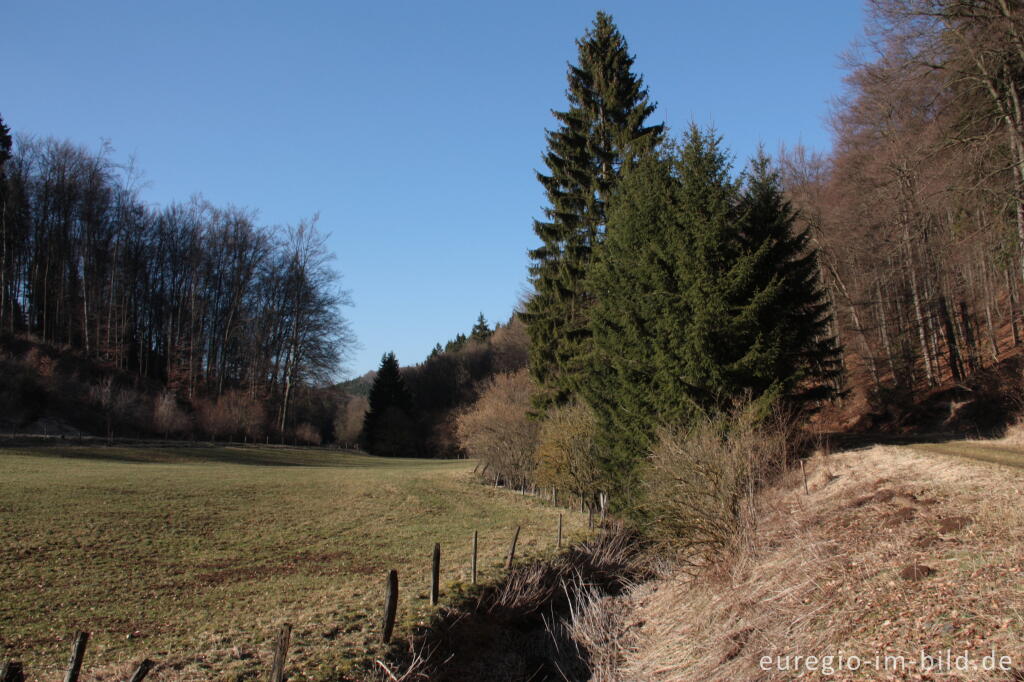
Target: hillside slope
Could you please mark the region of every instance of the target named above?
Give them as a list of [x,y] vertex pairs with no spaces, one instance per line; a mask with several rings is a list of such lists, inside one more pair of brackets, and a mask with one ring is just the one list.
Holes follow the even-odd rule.
[[761,497],[763,512],[758,528],[717,575],[692,578],[676,574],[638,588],[631,597],[618,643],[624,653],[613,676],[628,680],[787,680],[802,674],[803,679],[933,679],[944,665],[942,679],[1024,679],[1024,511],[1019,502],[1024,483],[1024,470],[915,449],[878,446],[814,459],[809,468],[809,494],[805,494],[799,470]]

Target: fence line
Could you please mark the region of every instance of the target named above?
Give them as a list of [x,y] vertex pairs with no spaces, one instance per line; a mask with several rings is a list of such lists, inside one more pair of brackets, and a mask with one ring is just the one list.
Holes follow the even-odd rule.
[[[382,640],[386,645],[391,642],[397,615],[399,595],[398,571],[392,568],[387,575],[382,630]],[[276,636],[272,663],[267,682],[284,682],[287,656],[292,630],[291,624],[283,623]],[[89,632],[76,632],[63,682],[78,682],[90,636]],[[440,591],[441,543],[435,543],[431,557],[430,576],[430,603],[435,606],[439,603]],[[25,673],[22,663],[16,660],[8,660],[0,664],[0,682],[25,682]],[[478,555],[478,530],[473,530],[470,558],[470,572],[472,585],[477,583]],[[144,658],[137,666],[128,682],[142,682],[157,664],[148,658]],[[511,571],[522,526],[515,527],[504,564],[506,571]],[[555,541],[555,548],[561,550],[563,538],[563,514],[559,512]],[[601,498],[601,522],[603,527],[605,498]],[[594,510],[590,508],[589,527],[593,528]],[[552,503],[557,497],[557,491],[552,488]]]

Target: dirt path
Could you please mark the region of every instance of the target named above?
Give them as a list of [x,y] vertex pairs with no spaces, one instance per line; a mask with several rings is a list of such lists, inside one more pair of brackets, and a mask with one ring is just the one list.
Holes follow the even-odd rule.
[[1024,447],[1003,441],[989,441],[955,440],[944,442],[916,443],[904,447],[922,453],[944,455],[976,460],[1020,468],[1024,468]]

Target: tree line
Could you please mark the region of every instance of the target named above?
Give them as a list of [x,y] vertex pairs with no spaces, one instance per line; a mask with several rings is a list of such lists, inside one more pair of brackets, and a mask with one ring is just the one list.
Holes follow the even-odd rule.
[[[989,370],[1019,350],[1024,277],[1024,117],[1019,84],[1024,71],[1024,3],[1007,0],[869,0],[865,45],[849,54],[845,94],[833,106],[834,147],[828,154],[784,147],[774,160],[761,151],[738,173],[716,131],[691,126],[674,140],[664,125],[650,122],[656,108],[611,17],[601,13],[577,44],[578,58],[568,69],[567,109],[554,113],[558,127],[547,132],[546,171],[537,173],[549,205],[533,228],[541,244],[530,253],[532,291],[521,314],[530,338],[529,374],[510,374],[483,387],[479,401],[458,422],[465,449],[483,458],[495,476],[521,486],[533,482],[556,484],[581,496],[612,489],[627,506],[658,489],[664,476],[744,479],[756,476],[734,443],[773,442],[782,453],[786,425],[768,414],[804,415],[822,409],[839,416],[910,406],[946,386],[970,393],[1007,390]],[[692,458],[699,450],[727,462],[711,467]]]
[[492,328],[481,313],[468,335],[460,332],[443,346],[439,342],[426,359],[416,365],[400,367],[394,353],[385,353],[366,399],[356,398],[350,404],[353,410],[347,436],[367,452],[386,456],[463,457],[466,451],[457,434],[457,422],[460,414],[477,400],[483,388],[497,376],[524,370],[527,363],[528,338],[522,322],[516,314],[505,324],[498,323]]
[[[203,400],[217,405],[226,395],[266,411],[257,430],[280,435],[297,427],[293,412],[297,388],[325,384],[334,378],[354,339],[340,308],[349,303],[315,218],[285,228],[260,226],[253,211],[232,206],[217,207],[199,197],[161,207],[148,205],[140,198],[134,169],[116,164],[106,146],[95,152],[65,141],[21,135],[14,139],[3,125],[0,148],[0,331],[76,351],[88,358],[166,387],[174,399],[197,407]],[[164,413],[173,412],[166,400]],[[228,430],[242,432],[238,424]]]
[[[682,426],[750,404],[766,413],[782,402],[796,407],[837,395],[840,349],[830,329],[830,308],[809,234],[796,225],[796,213],[785,196],[777,169],[763,153],[737,176],[718,134],[693,126],[673,140],[664,125],[649,122],[655,109],[626,42],[609,15],[601,12],[578,43],[578,60],[568,68],[567,109],[554,114],[558,127],[547,132],[546,171],[537,173],[549,201],[544,218],[533,223],[541,245],[530,253],[532,291],[522,315],[529,334],[531,389],[522,376],[496,380],[481,398],[479,411],[462,419],[462,434],[471,451],[487,453],[499,475],[522,483],[536,477],[557,478],[579,495],[593,495],[598,487],[615,492],[620,503],[638,496],[644,463],[664,428]],[[503,459],[486,442],[494,443],[520,455]]]
[[1024,128],[1020,87],[1024,66],[1024,5],[1010,0],[871,0],[865,42],[847,56],[846,91],[833,110],[834,146],[830,154],[816,154],[800,147],[788,149],[781,158],[785,185],[820,251],[829,296],[836,312],[833,332],[842,340],[849,386],[868,398],[876,410],[900,409],[934,388],[951,384],[977,388],[990,367],[1015,352],[1020,343],[1024,244]]

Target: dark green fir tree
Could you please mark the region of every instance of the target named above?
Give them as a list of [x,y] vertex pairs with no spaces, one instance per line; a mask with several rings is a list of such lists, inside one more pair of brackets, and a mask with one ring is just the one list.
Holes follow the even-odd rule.
[[2,176],[6,162],[11,158],[12,140],[9,127],[4,122],[2,116],[0,116],[0,178]]
[[373,454],[385,456],[414,456],[419,453],[416,436],[416,424],[413,418],[413,404],[412,397],[401,374],[399,365],[394,353],[390,352],[384,355],[368,396],[369,408],[365,416],[360,441],[361,448]]
[[780,403],[800,404],[833,396],[840,352],[828,331],[829,310],[818,276],[816,256],[806,234],[794,230],[795,217],[765,156],[758,156],[742,183],[731,179],[729,159],[716,135],[692,127],[681,145],[659,158],[647,158],[625,176],[610,210],[608,234],[589,283],[597,298],[591,319],[595,345],[582,393],[597,412],[607,475],[625,502],[635,487],[638,464],[649,450],[659,426],[686,426],[697,416],[727,411],[748,399],[765,408]]
[[491,336],[492,332],[482,312],[481,312],[471,331],[470,336],[471,339],[481,342],[486,341]]
[[741,218],[739,239],[745,262],[737,271],[737,285],[747,289],[744,300],[749,302],[739,309],[740,330],[748,340],[749,350],[741,356],[733,369],[740,383],[754,394],[780,399],[801,406],[835,398],[839,392],[841,369],[841,350],[831,330],[831,307],[820,276],[817,253],[806,230],[800,232],[796,226],[796,213],[784,195],[778,174],[762,150],[753,160],[746,176],[739,208]]
[[628,45],[609,15],[599,11],[592,26],[577,43],[579,61],[568,69],[568,110],[553,112],[560,126],[546,133],[548,149],[543,158],[549,172],[536,174],[544,187],[549,205],[545,210],[545,219],[534,221],[534,230],[543,244],[530,252],[533,290],[523,313],[531,341],[530,368],[541,387],[540,406],[567,401],[578,389],[592,342],[588,320],[594,297],[585,284],[594,249],[604,235],[607,202],[623,170],[657,147],[663,134],[662,125],[648,126],[645,122],[654,111],[641,77],[632,71],[634,59],[629,53]]
[[673,364],[690,315],[682,295],[687,286],[689,236],[678,222],[674,209],[679,189],[669,160],[649,156],[625,174],[609,212],[609,229],[598,259],[591,271],[588,284],[597,298],[589,320],[593,334],[592,356],[580,392],[597,414],[599,454],[607,485],[614,491],[613,499],[619,504],[630,507],[637,483],[638,465],[649,448],[655,427],[654,418],[663,412],[665,403],[673,402],[680,406],[677,383],[660,380],[666,367]]

